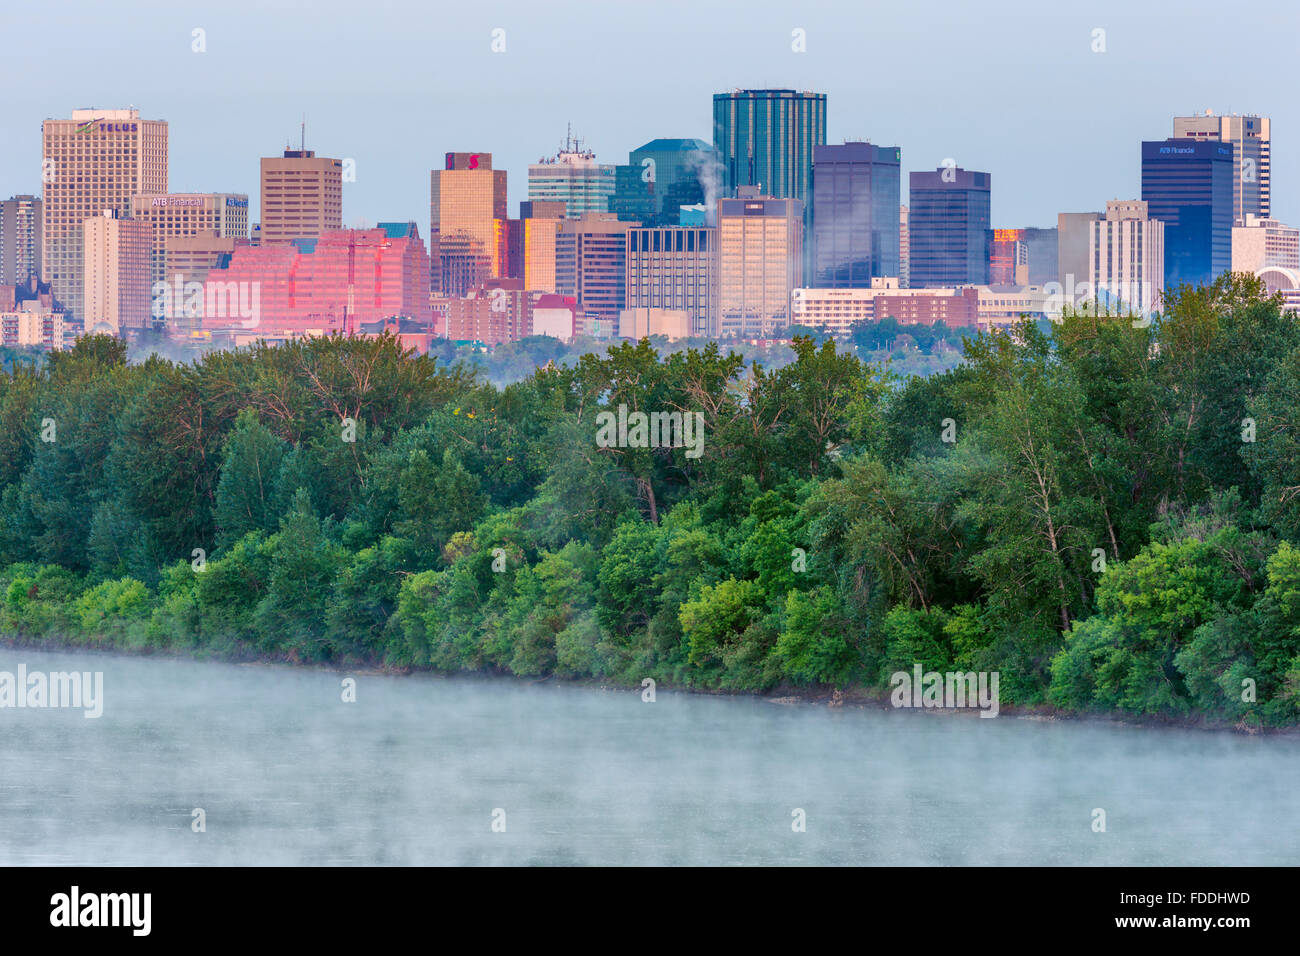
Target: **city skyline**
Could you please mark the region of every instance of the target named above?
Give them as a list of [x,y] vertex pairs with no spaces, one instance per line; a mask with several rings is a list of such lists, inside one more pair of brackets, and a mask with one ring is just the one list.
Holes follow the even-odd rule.
[[[1297,108],[1271,91],[1285,88],[1284,60],[1267,55],[1273,36],[1290,35],[1262,28],[1289,15],[1283,8],[1256,10],[1252,21],[1226,24],[1214,41],[1230,47],[1237,32],[1247,33],[1260,52],[1229,71],[1170,71],[1161,65],[1213,52],[1195,28],[1172,18],[1152,30],[1152,14],[1103,3],[1086,17],[1044,13],[1022,3],[996,18],[956,9],[927,24],[930,52],[880,47],[880,68],[863,77],[850,45],[856,26],[907,21],[900,12],[832,13],[758,2],[743,23],[712,10],[672,3],[655,7],[676,27],[688,8],[699,26],[673,31],[644,11],[581,3],[568,7],[607,12],[606,44],[592,41],[571,52],[589,69],[565,70],[561,37],[534,11],[515,5],[438,12],[439,55],[423,67],[395,54],[411,42],[396,25],[432,14],[405,4],[387,4],[367,13],[299,25],[296,43],[281,46],[255,80],[222,70],[273,43],[245,4],[203,15],[146,3],[144,16],[156,18],[148,76],[123,51],[127,27],[88,7],[85,19],[67,21],[68,48],[82,57],[52,75],[19,47],[4,68],[11,76],[0,117],[0,194],[40,193],[39,123],[79,108],[138,108],[143,118],[169,121],[169,188],[174,192],[258,193],[258,160],[299,144],[300,124],[306,116],[306,146],[321,156],[355,160],[356,181],[343,184],[343,225],[427,218],[428,176],[448,151],[489,150],[510,177],[509,215],[527,195],[527,166],[556,149],[569,123],[602,164],[626,164],[629,151],[659,137],[711,139],[712,95],[738,88],[787,88],[827,94],[827,143],[864,139],[901,148],[902,174],[936,168],[946,159],[996,176],[991,222],[1001,227],[1052,226],[1058,213],[1140,194],[1140,143],[1172,136],[1173,118],[1213,110],[1270,116],[1274,123],[1272,216],[1284,222],[1300,221],[1296,151],[1288,147]],[[303,70],[346,49],[383,57],[383,69],[302,75]],[[969,80],[980,75],[1006,98],[972,96]],[[14,15],[17,35],[44,22],[39,10]],[[40,71],[39,96],[19,80],[30,70]],[[721,34],[728,39],[712,56],[694,55]],[[992,67],[1011,69],[1014,83],[997,85]],[[287,16],[287,4],[270,4],[267,23]],[[1019,46],[999,23],[1016,22]],[[1053,63],[1060,77],[1031,75]],[[1107,93],[1117,84],[1127,89],[1119,100]],[[497,28],[505,51],[492,53]],[[1092,52],[1102,29],[1105,52]],[[646,70],[626,69],[643,56]]]

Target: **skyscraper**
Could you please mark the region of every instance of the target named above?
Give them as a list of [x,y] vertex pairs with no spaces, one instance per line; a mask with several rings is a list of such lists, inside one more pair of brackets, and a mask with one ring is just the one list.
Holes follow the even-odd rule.
[[520,238],[524,289],[555,294],[556,286],[556,245],[557,237],[565,220],[566,204],[559,201],[525,201],[520,203]]
[[260,163],[260,243],[288,242],[296,239],[317,238],[326,232],[342,229],[342,160],[316,156],[314,151],[285,149],[281,157],[263,157]]
[[901,203],[899,217],[900,268],[899,273],[900,287],[905,289],[910,287],[910,255],[909,210],[907,205]]
[[1232,144],[1234,148],[1233,169],[1233,225],[1244,225],[1246,215],[1269,218],[1271,203],[1271,161],[1270,118],[1253,115],[1216,115],[1207,109],[1203,115],[1174,118],[1173,139],[1193,139],[1199,142],[1215,141]]
[[103,215],[89,218],[83,222],[84,254],[83,320],[86,332],[102,331],[113,335],[137,334],[151,326],[151,261],[152,227],[146,222],[119,217],[109,208]]
[[141,193],[167,193],[168,127],[166,121],[142,120],[137,109],[74,109],[70,119],[47,119],[42,123],[44,191],[42,209],[42,268],[56,298],[78,320],[86,317],[83,303],[85,258],[83,224],[93,217],[102,217],[106,209],[123,218],[130,216],[132,196]]
[[819,145],[814,147],[813,184],[813,286],[827,288],[869,288],[873,277],[900,276],[898,213],[900,205],[900,148],[880,147],[863,142],[849,142],[842,145]]
[[561,224],[556,240],[556,290],[560,295],[575,297],[580,312],[592,313],[616,329],[620,312],[626,305],[626,263],[628,232],[639,224],[618,220],[613,213],[589,212],[576,221],[567,220]]
[[438,261],[436,286],[443,294],[461,296],[488,279],[504,276],[506,264],[502,256],[507,209],[507,172],[492,168],[492,154],[488,152],[473,153],[446,153],[444,169],[431,171],[430,229],[432,253]]
[[4,286],[27,282],[31,276],[41,277],[42,229],[42,200],[32,195],[18,195],[0,202],[0,286]]
[[760,195],[756,187],[741,186],[738,199],[720,199],[718,211],[719,283],[716,336],[768,335],[790,326],[790,292],[803,284],[803,205],[798,199],[778,199]]
[[827,114],[827,97],[825,93],[802,92],[786,89],[738,89],[728,93],[718,93],[713,96],[714,145],[722,162],[723,196],[735,197],[740,186],[754,186],[766,197],[799,199],[803,213],[804,271],[812,273],[811,253],[814,215],[813,204],[813,169],[814,147],[826,144]]
[[566,219],[577,219],[588,213],[604,213],[609,211],[609,205],[616,186],[615,166],[598,164],[594,152],[582,148],[581,141],[568,135],[563,147],[556,155],[544,158],[529,166],[529,199],[536,201],[560,201],[566,203]]
[[909,202],[910,237],[910,288],[925,288],[988,284],[990,241],[991,177],[989,173],[966,170],[955,166],[910,173]]
[[1090,270],[1088,278],[1094,299],[1105,309],[1123,314],[1132,312],[1148,315],[1161,308],[1164,288],[1164,222],[1149,217],[1147,202],[1111,200],[1107,202],[1105,217],[1091,221],[1089,247]]
[[676,310],[685,312],[688,318],[688,333],[697,336],[714,335],[714,311],[717,299],[718,265],[716,250],[717,229],[712,227],[656,227],[631,229],[628,235],[626,309]]
[[632,151],[627,165],[616,167],[616,185],[610,208],[621,219],[639,221],[648,226],[680,225],[680,206],[704,203],[711,208],[721,187],[721,166],[715,150],[701,139],[654,139]]
[[1215,141],[1197,142],[1171,138],[1163,141],[1142,142],[1142,199],[1147,203],[1149,216],[1165,222],[1165,289],[1171,290],[1181,283],[1197,285],[1210,282],[1231,268],[1234,150],[1232,144]]

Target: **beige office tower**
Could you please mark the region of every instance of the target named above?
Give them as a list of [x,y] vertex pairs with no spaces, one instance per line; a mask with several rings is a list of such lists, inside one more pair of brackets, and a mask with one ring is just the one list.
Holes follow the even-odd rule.
[[1207,109],[1203,114],[1187,117],[1174,117],[1173,138],[1230,143],[1234,146],[1234,225],[1244,225],[1246,215],[1269,218],[1271,206],[1271,161],[1270,118],[1256,115],[1217,115]]
[[525,290],[553,293],[557,292],[556,273],[556,240],[566,215],[566,204],[561,201],[525,201],[520,203],[520,213],[523,250],[523,277]]
[[207,193],[163,194],[142,194],[132,198],[132,218],[149,222],[152,229],[151,273],[153,282],[171,281],[173,277],[166,272],[168,244],[177,240],[202,236],[238,239],[246,239],[248,235],[248,196],[243,194]]
[[56,299],[77,319],[85,319],[83,299],[85,254],[82,223],[109,210],[123,218],[130,215],[132,196],[142,193],[166,193],[168,188],[168,126],[166,121],[141,119],[138,109],[76,109],[70,119],[46,119],[42,125],[43,154],[42,269]]
[[910,288],[910,235],[908,221],[908,205],[900,205],[900,261],[899,284],[900,288]]
[[759,195],[756,187],[738,187],[738,198],[718,200],[719,296],[717,336],[766,336],[783,330],[790,325],[791,290],[803,285],[802,264],[803,203],[796,199],[781,199]]
[[430,226],[432,254],[438,261],[438,288],[445,295],[462,296],[488,279],[504,276],[503,245],[498,236],[505,226],[507,203],[507,171],[492,169],[492,153],[451,153],[445,154],[445,169],[431,170]]
[[1150,315],[1162,308],[1164,288],[1164,221],[1149,218],[1147,202],[1139,200],[1107,201],[1105,218],[1090,222],[1089,250],[1091,295],[1103,310],[1113,313]]
[[317,238],[325,232],[342,229],[342,160],[315,156],[315,151],[286,149],[281,157],[262,157],[260,169],[260,244],[291,241],[302,238]]
[[83,276],[84,328],[87,333],[99,332],[121,336],[151,327],[151,264],[152,228],[148,222],[115,217],[111,209],[83,221],[84,253]]
[[1232,271],[1256,273],[1267,268],[1280,268],[1300,270],[1300,230],[1286,225],[1276,220],[1247,215],[1245,225],[1232,228]]

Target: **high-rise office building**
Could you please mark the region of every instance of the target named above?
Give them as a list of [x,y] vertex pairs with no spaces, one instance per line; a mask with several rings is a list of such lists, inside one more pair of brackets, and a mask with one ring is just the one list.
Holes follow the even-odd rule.
[[739,89],[713,95],[714,146],[722,164],[723,197],[736,197],[740,186],[755,186],[764,197],[800,199],[803,211],[805,271],[810,273],[814,212],[812,205],[814,148],[826,144],[827,116],[827,94],[785,89]]
[[1170,292],[1181,283],[1196,285],[1208,283],[1230,269],[1233,216],[1233,192],[1234,148],[1232,144],[1217,141],[1199,142],[1172,139],[1142,142],[1142,199],[1147,203],[1149,216],[1165,222],[1165,289]]
[[568,135],[563,147],[556,155],[542,159],[529,166],[529,200],[565,202],[567,219],[577,219],[589,213],[607,213],[615,190],[616,181],[615,166],[598,164],[594,152],[582,148],[581,142]]
[[151,312],[151,265],[152,229],[148,222],[118,217],[113,209],[106,209],[102,215],[85,219],[82,228],[84,244],[83,283],[83,320],[86,333],[102,332],[122,336],[139,333],[152,327]]
[[718,282],[717,229],[710,227],[673,227],[633,228],[628,232],[626,309],[674,310],[684,312],[688,320],[688,334],[704,337],[714,335]]
[[524,289],[553,294],[556,289],[556,240],[566,215],[566,203],[559,201],[525,201],[520,203],[520,238]]
[[342,160],[316,156],[315,151],[285,149],[281,157],[263,157],[260,162],[260,243],[264,244],[320,237],[325,232],[342,229]]
[[626,304],[626,292],[628,231],[640,224],[618,220],[614,213],[589,212],[577,220],[566,220],[561,224],[556,240],[556,290],[559,295],[575,297],[578,311],[593,315],[612,330],[617,328],[619,314]]
[[786,328],[790,325],[790,296],[793,289],[803,285],[803,205],[798,199],[781,199],[760,195],[756,187],[741,186],[737,198],[720,200],[718,206],[719,283],[716,336],[768,335]]
[[83,223],[110,210],[122,218],[130,216],[132,196],[142,193],[167,193],[168,131],[167,121],[141,120],[138,109],[76,109],[69,119],[46,119],[42,125],[44,191],[42,207],[42,271],[56,298],[76,319],[84,319],[85,250],[83,240]]
[[990,242],[989,267],[989,285],[1028,285],[1028,248],[1023,229],[998,228],[993,230]]
[[1266,268],[1275,267],[1295,270],[1300,268],[1300,229],[1287,226],[1277,220],[1247,215],[1245,225],[1232,228],[1232,271],[1254,273]]
[[167,244],[178,239],[205,236],[246,240],[248,236],[248,197],[244,194],[210,193],[163,194],[141,194],[132,198],[132,218],[150,223],[152,230],[152,281],[171,280],[166,274]]
[[1028,260],[1028,285],[1041,287],[1050,282],[1058,282],[1059,233],[1056,227],[1047,228],[1027,227],[1022,229]]
[[430,215],[431,227],[431,251],[438,261],[436,288],[445,295],[462,296],[488,279],[503,277],[507,267],[507,172],[492,168],[492,154],[488,152],[473,153],[446,153],[444,169],[431,171]]
[[1149,217],[1147,202],[1111,200],[1107,202],[1105,217],[1091,222],[1089,248],[1090,269],[1088,278],[1093,298],[1105,311],[1149,315],[1162,307],[1164,284],[1164,222]]
[[926,288],[988,284],[991,198],[991,177],[989,173],[966,170],[959,167],[940,167],[933,171],[911,172],[909,185],[910,267],[910,288]]
[[905,289],[910,287],[910,246],[909,223],[909,210],[907,205],[901,203],[899,221],[900,267],[899,271],[900,287]]
[[32,195],[18,195],[0,202],[0,287],[28,282],[31,277],[41,278],[42,212],[42,200]]
[[1100,212],[1058,213],[1057,238],[1057,279],[1072,304],[1079,304],[1073,290],[1083,288],[1088,279],[1091,268],[1090,247],[1092,222],[1104,218],[1104,213]]
[[712,205],[721,187],[721,167],[716,151],[702,140],[661,138],[649,142],[630,152],[628,164],[616,167],[616,185],[610,208],[620,219],[637,221],[649,226],[680,225],[680,206],[701,204]]
[[900,205],[900,148],[882,147],[863,142],[848,142],[842,145],[816,145],[813,152],[813,285],[825,288],[869,288],[872,278],[900,276],[898,213]]
[[1256,115],[1216,115],[1207,109],[1204,114],[1187,117],[1174,117],[1173,138],[1204,142],[1215,141],[1233,144],[1233,225],[1243,225],[1247,214],[1266,219],[1271,213],[1271,161],[1270,118]]

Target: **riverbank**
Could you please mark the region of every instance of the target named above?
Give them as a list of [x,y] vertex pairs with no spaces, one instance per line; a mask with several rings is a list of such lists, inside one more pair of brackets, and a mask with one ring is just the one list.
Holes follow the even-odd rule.
[[[453,671],[393,665],[371,660],[351,659],[324,663],[304,661],[293,654],[272,655],[252,653],[249,649],[189,651],[172,647],[134,646],[6,635],[0,637],[0,647],[54,652],[87,653],[196,661],[216,661],[247,666],[304,668],[338,673],[347,676],[432,674],[442,676],[533,685],[542,684],[593,688],[621,693],[643,693],[641,686],[588,677],[565,678],[552,675],[542,678],[527,678],[499,669]],[[979,718],[979,708],[919,707],[896,707],[891,701],[891,691],[855,685],[840,688],[819,686],[779,685],[765,692],[694,687],[656,680],[655,690],[702,696],[755,699],[779,706],[868,709],[888,712],[913,710],[934,716]],[[1031,721],[1090,723],[1145,729],[1187,729],[1246,736],[1300,737],[1300,727],[1252,727],[1213,719],[1207,716],[1139,715],[1121,712],[1073,712],[1047,706],[1028,706],[1000,703],[997,715]]]

